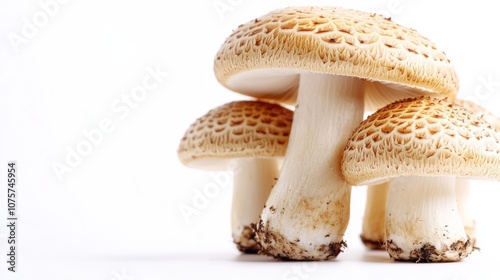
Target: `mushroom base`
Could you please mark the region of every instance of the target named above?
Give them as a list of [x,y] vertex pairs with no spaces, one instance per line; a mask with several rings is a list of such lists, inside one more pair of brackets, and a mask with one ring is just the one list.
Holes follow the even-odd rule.
[[466,257],[475,249],[466,233],[458,211],[455,193],[455,178],[451,176],[426,177],[422,176],[407,176],[393,179],[390,184],[387,202],[386,221],[386,246],[389,254],[395,261],[422,262],[452,262],[459,261]]
[[387,251],[395,261],[406,262],[424,263],[437,262],[453,262],[458,261],[468,256],[472,251],[476,249],[471,243],[468,238],[465,242],[460,240],[455,242],[448,246],[444,244],[438,247],[428,242],[421,244],[417,244],[412,250],[408,251],[408,247],[405,251],[392,240],[387,240]]
[[236,245],[238,250],[243,253],[248,254],[257,254],[260,250],[260,246],[257,242],[255,238],[255,232],[251,226],[250,225],[248,226],[244,226],[240,234],[236,235],[233,235],[233,241]]
[[347,246],[346,241],[327,243],[329,244],[318,244],[311,250],[306,249],[300,245],[300,240],[291,241],[278,232],[274,231],[269,228],[269,224],[264,225],[261,219],[258,229],[254,229],[258,231],[257,238],[262,247],[258,254],[270,256],[277,259],[282,260],[318,261],[321,261],[335,259]]
[[376,240],[368,238],[362,235],[360,235],[360,238],[362,242],[365,246],[366,247],[372,250],[386,250],[385,244],[384,240]]
[[259,221],[259,216],[279,173],[279,160],[271,158],[249,158],[237,160],[235,164],[233,198],[232,206],[231,223],[233,241],[240,252],[251,254],[255,254],[261,249],[255,238],[255,232],[252,227],[253,224]]
[[386,204],[390,180],[377,184],[368,186],[365,210],[362,227],[362,231],[360,236],[361,240],[366,247],[373,250],[385,250],[385,220]]

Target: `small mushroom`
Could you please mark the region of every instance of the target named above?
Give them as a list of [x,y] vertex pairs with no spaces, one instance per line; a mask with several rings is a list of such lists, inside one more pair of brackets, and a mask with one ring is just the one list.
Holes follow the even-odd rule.
[[350,132],[362,121],[365,110],[370,111],[402,97],[429,95],[454,97],[458,89],[458,80],[455,72],[444,52],[414,30],[397,24],[379,15],[360,11],[331,7],[288,7],[268,14],[239,26],[221,47],[215,58],[214,67],[215,74],[220,83],[231,90],[261,99],[268,99],[297,105],[289,144],[278,181],[272,191],[257,226],[257,237],[262,247],[262,253],[280,259],[307,260],[326,260],[335,258],[345,246],[343,238],[349,219],[351,187],[343,180],[340,169],[342,150]]
[[421,98],[400,100],[382,108],[362,122],[351,136],[345,149],[342,164],[342,172],[348,183],[355,185],[375,184],[391,179],[387,201],[386,216],[386,243],[387,251],[393,259],[400,261],[423,262],[443,262],[458,261],[469,255],[474,248],[466,234],[459,212],[455,195],[455,177],[465,177],[473,179],[491,179],[500,180],[500,136],[485,120],[456,104],[443,99]]
[[366,194],[367,195],[362,225],[362,231],[360,237],[364,245],[370,249],[377,250],[385,250],[385,216],[387,196],[389,188],[389,180],[381,183],[369,186],[368,186]]
[[232,227],[232,237],[239,250],[245,253],[257,253],[260,248],[255,240],[252,225],[256,223],[278,175],[280,159],[284,156],[287,146],[293,116],[293,112],[279,105],[258,101],[236,101],[217,107],[195,121],[186,132],[179,145],[178,154],[180,161],[187,166],[207,170],[226,170],[233,171],[234,181],[231,221]]
[[[371,249],[378,250],[385,249],[385,211],[387,195],[389,188],[389,180],[375,186],[370,186],[367,191],[367,196],[361,236],[361,239],[365,246]],[[456,178],[456,193],[458,209],[464,225],[465,231],[473,246],[476,244],[476,222],[469,209],[470,201],[470,180],[462,178]],[[484,108],[471,101],[464,99],[456,99],[454,102],[474,113],[480,115],[498,131],[500,131],[500,119]]]

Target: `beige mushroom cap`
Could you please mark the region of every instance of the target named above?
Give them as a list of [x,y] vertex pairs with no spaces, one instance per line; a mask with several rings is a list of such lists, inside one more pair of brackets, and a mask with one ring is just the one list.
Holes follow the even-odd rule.
[[[456,73],[445,53],[437,48],[433,43],[413,29],[404,27],[376,14],[334,7],[288,7],[273,12],[239,26],[221,47],[215,58],[214,68],[215,74],[220,83],[231,90],[258,98],[275,100],[291,104],[295,104],[300,73],[309,72],[342,75],[362,78],[376,83],[368,83],[366,91],[370,92],[365,98],[366,110],[373,110],[401,98],[435,94],[453,99],[459,87]],[[386,90],[393,87],[404,88],[409,92]]]
[[500,132],[500,118],[494,115],[483,107],[469,100],[463,99],[456,99],[455,102],[456,103],[469,110],[473,112],[474,113],[481,115],[484,119],[494,127],[494,129]]
[[382,108],[362,122],[351,136],[344,151],[342,162],[342,170],[345,180],[351,185],[362,185],[369,184],[389,178],[403,176],[427,176],[454,175],[458,177],[470,177],[478,179],[500,179],[500,135],[481,117],[460,106],[445,99],[437,99],[426,97],[421,98],[400,100]]
[[181,141],[178,150],[178,155],[181,162],[187,166],[209,170],[222,170],[228,167],[230,160],[237,158],[252,157],[283,157],[287,147],[294,112],[279,105],[258,101],[234,101],[211,110],[206,114],[195,121],[186,132]]

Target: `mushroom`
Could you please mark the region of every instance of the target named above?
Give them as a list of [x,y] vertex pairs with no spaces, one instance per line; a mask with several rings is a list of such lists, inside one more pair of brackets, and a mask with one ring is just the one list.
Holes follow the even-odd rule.
[[362,231],[360,238],[364,245],[370,249],[377,250],[381,250],[385,249],[385,215],[387,196],[389,188],[389,180],[375,185],[368,186],[366,194],[366,202],[362,225]]
[[[378,185],[370,186],[367,191],[367,196],[361,236],[361,239],[365,246],[371,249],[378,250],[385,249],[385,211],[387,195],[389,188],[389,180]],[[458,209],[463,222],[465,231],[473,247],[476,243],[476,222],[469,209],[470,201],[470,180],[462,178],[456,178],[456,193]],[[472,112],[480,115],[498,131],[500,131],[500,119],[484,108],[471,101],[464,99],[456,99],[455,102],[456,103]]]
[[386,243],[387,251],[393,259],[400,261],[423,262],[445,262],[458,261],[469,255],[474,249],[466,233],[458,211],[455,193],[455,177],[461,177],[475,179],[491,179],[500,180],[500,136],[485,120],[460,106],[445,99],[438,99],[426,97],[411,99],[404,99],[385,106],[370,116],[355,129],[347,143],[342,161],[342,170],[344,177],[349,184],[356,185],[373,184],[390,179],[390,183],[386,210]]
[[335,258],[344,248],[343,234],[348,224],[351,188],[342,178],[340,167],[343,147],[351,131],[362,121],[364,110],[371,110],[402,97],[428,95],[455,96],[458,86],[456,74],[446,55],[431,42],[412,29],[401,26],[379,15],[353,10],[331,7],[288,7],[268,14],[239,26],[221,47],[215,58],[214,69],[218,81],[230,90],[262,99],[267,99],[297,105],[289,144],[278,181],[272,191],[256,227],[258,239],[262,247],[262,253],[279,259],[308,260],[325,260]]
[[[464,224],[465,230],[467,234],[470,238],[473,245],[475,245],[476,241],[476,223],[469,209],[470,201],[470,180],[466,179],[458,178],[456,180],[456,189],[457,201],[460,215]],[[488,123],[492,125],[494,129],[500,132],[500,118],[494,115],[490,112],[481,106],[469,100],[465,99],[456,99],[455,102],[460,105],[472,112],[481,115]]]
[[239,250],[245,253],[257,253],[259,246],[254,239],[255,235],[251,225],[257,222],[269,193],[279,174],[279,164],[286,151],[293,115],[292,111],[279,105],[258,101],[236,101],[217,107],[195,121],[186,132],[181,141],[178,150],[178,155],[181,162],[190,167],[214,171],[232,169],[234,177],[234,182],[231,221],[233,239]]

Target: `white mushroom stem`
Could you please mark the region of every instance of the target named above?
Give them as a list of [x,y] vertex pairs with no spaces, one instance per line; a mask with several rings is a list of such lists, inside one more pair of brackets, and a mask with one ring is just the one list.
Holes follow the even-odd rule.
[[472,247],[466,234],[459,213],[455,193],[455,176],[426,177],[422,176],[395,177],[391,182],[388,195],[386,217],[386,226],[387,250],[393,259],[400,261],[425,262],[436,262],[457,261],[465,257],[472,251]]
[[380,250],[385,248],[384,244],[385,242],[385,222],[386,204],[390,181],[385,181],[385,182],[367,187],[367,194],[362,226],[361,240],[368,248]]
[[[387,195],[388,193],[390,181],[385,181],[387,182],[367,187],[367,195],[365,209],[362,226],[361,240],[368,248],[377,250],[381,249],[385,249],[385,216]],[[476,223],[470,210],[470,180],[466,179],[457,178],[455,186],[456,197],[458,210],[462,220],[466,234],[470,239],[473,246],[476,241]]]
[[363,90],[362,81],[354,78],[322,74],[307,73],[301,74],[297,107],[295,111],[289,143],[278,182],[272,191],[261,216],[261,220],[258,226],[257,237],[262,247],[262,253],[281,259],[306,260],[323,260],[335,258],[345,245],[343,237],[349,218],[351,188],[344,180],[341,174],[340,167],[344,146],[350,134],[363,119]]
[[256,253],[261,249],[255,239],[255,234],[252,225],[257,223],[262,210],[271,190],[279,175],[279,168],[278,160],[273,158],[245,158],[236,160],[235,169],[233,170],[234,180],[231,222],[233,241],[241,252],[248,253]]
[[470,186],[470,180],[466,179],[458,178],[456,180],[456,195],[458,208],[466,233],[469,237],[473,246],[476,242],[476,223],[474,218],[469,207],[471,203]]

